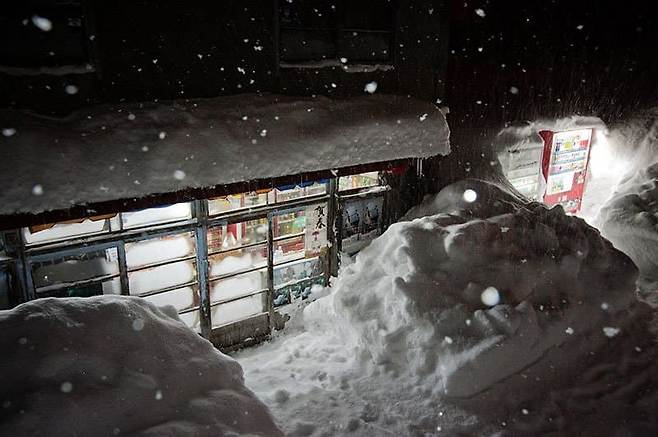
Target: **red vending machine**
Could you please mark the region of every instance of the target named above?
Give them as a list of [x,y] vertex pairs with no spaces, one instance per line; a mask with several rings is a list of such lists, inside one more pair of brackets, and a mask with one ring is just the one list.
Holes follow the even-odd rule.
[[557,132],[547,131],[538,132],[544,141],[544,146],[542,158],[542,174],[546,183],[543,199],[544,203],[550,206],[560,204],[568,213],[576,213],[580,210],[586,183],[593,129],[589,128]]

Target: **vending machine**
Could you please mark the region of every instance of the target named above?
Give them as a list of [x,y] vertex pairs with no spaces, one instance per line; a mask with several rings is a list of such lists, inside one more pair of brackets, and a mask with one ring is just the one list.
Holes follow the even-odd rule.
[[543,195],[543,202],[549,206],[560,205],[564,208],[565,212],[576,213],[581,209],[587,177],[593,129],[589,128],[556,132],[544,130],[538,133],[544,141],[541,170],[545,183],[545,189]]

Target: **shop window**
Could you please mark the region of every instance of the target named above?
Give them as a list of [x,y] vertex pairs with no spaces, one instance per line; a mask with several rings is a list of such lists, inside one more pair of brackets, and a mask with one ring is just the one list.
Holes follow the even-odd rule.
[[274,305],[278,306],[290,303],[294,300],[307,298],[310,294],[312,286],[316,284],[324,285],[324,267],[321,258],[314,258],[285,264],[274,269]]
[[163,262],[169,260],[174,260],[195,255],[195,241],[191,232],[186,233],[154,238],[125,244],[127,268],[134,269]]
[[327,185],[326,181],[321,181],[286,187],[278,187],[269,192],[268,199],[268,203],[279,203],[301,198],[303,198],[318,195],[326,194],[327,190]]
[[279,13],[280,35],[280,59],[284,62],[293,62],[335,60],[346,58],[351,62],[379,62],[390,61],[394,10],[391,0],[375,0],[368,2],[357,2],[341,1],[329,2],[314,0],[310,1],[280,2]]
[[261,206],[267,204],[267,191],[263,192],[254,192],[231,195],[208,200],[208,206],[210,216],[232,211]]
[[210,289],[210,299],[211,305],[223,301],[230,300],[252,294],[261,291],[267,291],[267,269],[262,269],[211,282]]
[[152,208],[134,212],[122,213],[121,218],[124,229],[130,229],[150,225],[154,225],[190,219],[192,216],[191,203],[180,203],[168,206]]
[[232,323],[263,313],[267,311],[267,293],[260,293],[254,295],[225,303],[216,305],[211,307],[211,318],[213,328],[218,327]]
[[231,224],[225,224],[212,227],[208,229],[207,243],[209,253],[216,253],[220,251],[226,251],[237,248],[267,241],[267,228],[268,230],[267,218],[263,218],[254,220]]
[[287,212],[274,216],[273,221],[273,230],[274,238],[293,236],[304,232],[306,228],[306,208],[302,208]]
[[368,199],[353,199],[344,203],[342,217],[342,251],[349,254],[355,253],[359,251],[380,234],[382,222],[382,217],[383,197],[375,197]]
[[362,188],[366,188],[375,186],[380,185],[379,176],[379,172],[366,172],[368,173],[354,174],[356,175],[343,176],[339,178],[339,190],[341,191]]
[[85,219],[40,225],[23,228],[23,236],[27,244],[35,244],[52,242],[105,233],[119,229],[118,217],[115,214],[110,216],[104,216],[92,217]]
[[199,309],[192,310],[186,311],[179,313],[179,317],[183,323],[184,323],[191,329],[196,332],[201,332],[201,314]]
[[242,248],[226,252],[222,252],[209,256],[210,273],[209,274],[211,279],[261,267],[267,264],[267,246],[263,243],[262,245],[252,246],[246,248]]
[[170,305],[177,309],[179,312],[199,307],[199,297],[198,286],[194,285],[195,286],[190,286],[176,289],[144,297],[144,299],[158,306]]
[[46,259],[30,260],[33,282],[38,296],[71,297],[75,296],[82,297],[104,294],[120,294],[121,290],[119,277],[119,269],[116,246],[105,249],[87,249],[73,255],[63,255],[55,254]]
[[194,260],[186,260],[130,272],[128,274],[130,293],[134,295],[141,295],[172,287],[185,285],[196,280],[196,268]]

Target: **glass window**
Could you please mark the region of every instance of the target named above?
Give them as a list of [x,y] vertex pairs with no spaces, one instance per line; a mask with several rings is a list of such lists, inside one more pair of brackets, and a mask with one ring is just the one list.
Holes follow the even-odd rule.
[[327,184],[324,182],[317,182],[304,186],[294,186],[283,188],[282,187],[276,188],[270,191],[268,199],[269,203],[279,203],[295,199],[317,195],[326,194],[327,190]]
[[34,244],[61,240],[107,232],[111,230],[118,229],[118,216],[111,217],[103,217],[86,219],[76,222],[66,222],[29,227],[30,228],[23,228],[23,235],[27,244]]
[[245,193],[216,198],[208,201],[209,215],[216,215],[221,213],[244,208],[256,207],[267,204],[267,192],[252,192],[248,193]]
[[225,275],[267,265],[267,246],[263,244],[261,245],[253,246],[246,248],[237,249],[232,251],[218,253],[214,255],[209,256],[209,272],[210,279]]
[[305,238],[304,234],[299,236],[275,242],[274,259],[274,264],[279,264],[305,257]]
[[142,226],[159,224],[188,219],[192,218],[191,203],[179,203],[173,205],[147,209],[139,211],[123,213],[121,215],[124,229],[129,229]]
[[365,173],[339,177],[339,190],[346,190],[376,186],[380,184],[379,179],[379,172],[369,172]]
[[302,280],[323,275],[324,273],[319,257],[307,260],[289,263],[275,268],[273,273],[274,275],[274,287],[277,288]]
[[38,297],[89,297],[91,296],[112,294],[117,295],[121,294],[121,288],[120,279],[116,277],[102,281],[97,281],[80,285],[36,289]]
[[217,327],[238,321],[262,313],[266,311],[266,302],[267,292],[254,295],[237,300],[217,305],[211,307],[211,318],[213,327]]
[[268,229],[267,218],[264,218],[255,220],[232,224],[216,226],[209,228],[207,239],[209,253],[215,253],[219,251],[224,251],[248,245],[267,241],[267,235]]
[[201,332],[201,314],[199,310],[193,310],[195,311],[190,311],[179,314],[179,317],[183,323],[185,323],[188,327],[196,332]]
[[118,275],[119,269],[117,258],[117,248],[112,248],[95,250],[76,254],[58,257],[55,255],[51,260],[35,262],[32,265],[32,272],[34,284],[36,288],[87,280],[99,277],[105,277],[111,275]]
[[127,268],[134,269],[152,264],[193,255],[195,252],[195,242],[191,232],[161,237],[125,244]]
[[8,268],[4,265],[0,265],[0,310],[9,309],[10,307],[10,278]]
[[274,238],[277,238],[285,236],[298,234],[304,232],[306,228],[306,219],[305,210],[304,208],[292,211],[277,215],[273,217],[273,230]]
[[128,273],[130,292],[133,295],[139,295],[158,290],[178,285],[182,285],[196,280],[196,269],[194,260],[187,260],[131,272]]
[[264,269],[239,275],[224,279],[211,282],[210,289],[210,298],[211,304],[220,301],[234,298],[242,296],[262,290],[267,289],[267,269]]
[[189,287],[185,287],[165,292],[143,297],[148,301],[158,306],[170,305],[175,307],[178,311],[182,311],[196,307],[198,307],[200,302],[198,287],[197,285]]

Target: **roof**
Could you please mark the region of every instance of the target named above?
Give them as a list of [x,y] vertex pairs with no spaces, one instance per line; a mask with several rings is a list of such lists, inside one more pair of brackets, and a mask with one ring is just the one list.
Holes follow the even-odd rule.
[[0,224],[17,215],[27,218],[54,211],[63,211],[88,206],[90,213],[99,212],[93,206],[101,203],[144,198],[154,199],[163,194],[203,189],[210,193],[215,188],[246,181],[268,179],[410,158],[421,158],[449,154],[449,130],[444,116],[434,105],[411,98],[378,94],[340,100],[323,97],[298,97],[246,94],[218,98],[96,106],[82,110],[65,119],[52,119],[11,110],[0,111],[0,125],[4,135],[0,137]]

